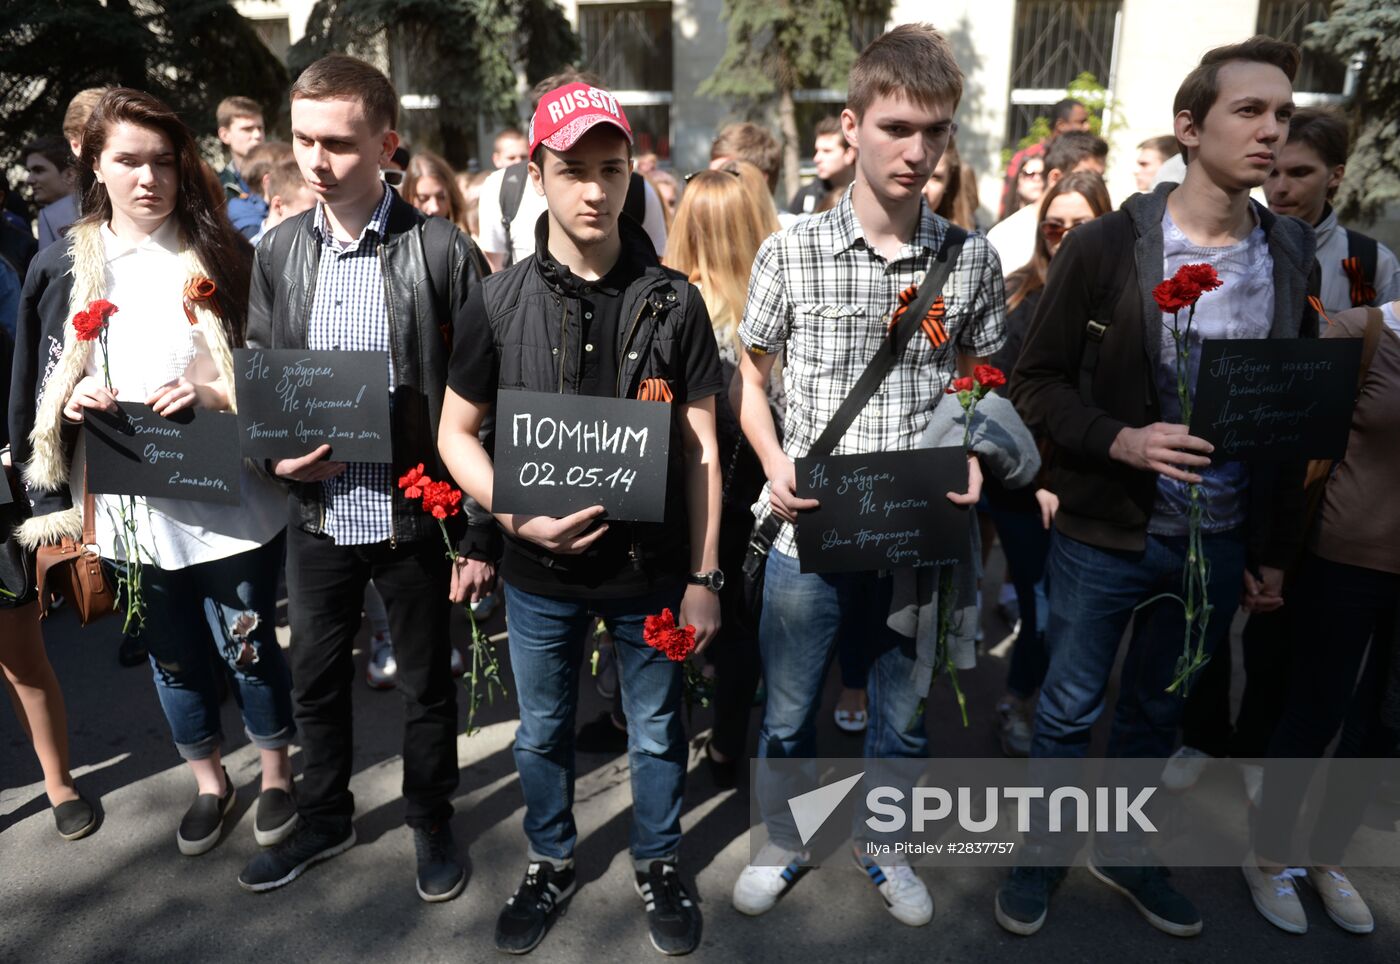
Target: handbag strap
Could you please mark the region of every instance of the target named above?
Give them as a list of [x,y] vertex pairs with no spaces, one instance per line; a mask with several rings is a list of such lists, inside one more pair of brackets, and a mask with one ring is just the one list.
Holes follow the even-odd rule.
[[830,454],[858,415],[895,365],[916,330],[920,330],[922,321],[942,291],[956,263],[968,234],[965,230],[949,224],[936,261],[920,287],[916,299],[900,317],[899,322],[890,328],[880,346],[854,386],[808,451],[808,457],[820,457]]

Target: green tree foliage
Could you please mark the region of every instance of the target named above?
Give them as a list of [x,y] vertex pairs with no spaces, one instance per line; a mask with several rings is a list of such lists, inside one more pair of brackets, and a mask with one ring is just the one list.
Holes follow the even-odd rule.
[[1388,203],[1400,200],[1400,163],[1396,162],[1400,144],[1400,5],[1393,0],[1343,0],[1335,4],[1328,20],[1308,25],[1306,45],[1310,50],[1327,52],[1346,63],[1362,57],[1364,64],[1354,100],[1350,105],[1353,139],[1345,177],[1335,202],[1341,217],[1371,220],[1381,214]]
[[852,22],[873,17],[887,21],[891,3],[887,0],[724,0],[722,18],[728,29],[728,46],[716,70],[699,88],[700,95],[726,100],[743,115],[758,120],[775,105],[784,146],[784,173],[790,189],[797,183],[798,153],[805,145],[798,144],[792,91],[807,88],[844,88],[856,53],[851,36]]
[[227,95],[246,95],[263,104],[272,122],[285,98],[287,79],[285,69],[228,0],[165,0],[160,3],[120,0],[6,0],[0,36],[0,164],[14,163],[23,144],[33,136],[60,133],[63,115],[72,96],[84,88],[107,85],[129,86],[150,92],[174,108],[196,133],[211,139],[216,127],[215,106]]
[[386,38],[395,54],[395,80],[404,91],[438,96],[440,103],[439,118],[445,127],[473,126],[478,113],[490,122],[516,120],[517,67],[522,67],[530,84],[576,59],[579,49],[577,37],[555,0],[318,0],[309,18],[305,36],[289,51],[289,63],[294,75],[317,58],[336,50],[371,55]]

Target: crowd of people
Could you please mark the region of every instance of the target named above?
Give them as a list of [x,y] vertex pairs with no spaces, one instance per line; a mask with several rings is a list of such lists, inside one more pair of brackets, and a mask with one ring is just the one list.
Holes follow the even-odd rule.
[[[272,891],[355,844],[351,716],[355,640],[369,617],[368,684],[403,694],[403,788],[419,897],[433,903],[458,897],[467,879],[452,835],[461,658],[448,637],[452,605],[504,610],[519,723],[513,749],[525,806],[522,881],[498,914],[496,947],[525,954],[541,943],[575,889],[574,759],[580,670],[597,629],[615,681],[604,727],[626,751],[633,792],[631,858],[653,945],[667,955],[697,947],[702,917],[682,871],[681,805],[687,769],[683,669],[645,641],[647,619],[671,609],[713,677],[714,726],[703,748],[712,780],[733,787],[749,754],[750,707],[760,702],[759,760],[813,758],[825,679],[835,657],[842,687],[833,718],[874,760],[928,757],[920,673],[893,619],[890,572],[804,572],[795,529],[819,502],[798,495],[796,458],[915,449],[954,382],[992,363],[1045,460],[1031,484],[1014,487],[969,453],[966,491],[937,495],[977,515],[1008,563],[1001,602],[1019,617],[997,719],[1004,753],[1035,758],[1084,757],[1127,634],[1108,754],[1169,760],[1162,780],[1186,788],[1211,756],[1320,758],[1340,732],[1339,756],[1393,756],[1400,733],[1400,676],[1392,668],[1400,578],[1400,509],[1371,495],[1400,474],[1400,272],[1388,248],[1340,224],[1330,202],[1346,172],[1348,127],[1336,114],[1293,105],[1298,49],[1263,36],[1210,51],[1182,80],[1171,116],[1132,158],[1139,193],[1114,200],[1104,180],[1110,150],[1079,101],[1054,106],[1048,139],[1011,157],[994,225],[981,224],[976,174],[955,146],[963,76],[943,35],[912,23],[872,41],[851,68],[845,110],[815,126],[813,181],[780,202],[781,144],[759,124],[734,123],[716,133],[708,169],[681,178],[633,148],[626,112],[595,76],[568,69],[534,87],[529,128],[496,135],[489,174],[457,173],[442,156],[400,143],[396,90],[374,66],[337,54],[306,67],[290,90],[290,143],[268,141],[262,107],[241,96],[220,103],[216,120],[227,166],[207,165],[187,124],[151,94],[121,87],[84,90],[71,100],[61,131],[23,146],[34,213],[0,220],[0,367],[8,386],[0,664],[39,761],[59,834],[74,840],[94,831],[98,815],[70,776],[64,699],[45,654],[40,615],[61,602],[36,587],[35,551],[65,540],[90,543],[111,567],[140,559],[144,622],[122,640],[124,662],[145,664],[196,793],[175,832],[181,854],[201,855],[218,845],[235,791],[221,760],[220,688],[230,685],[262,767],[253,833],[263,849],[237,876],[246,891]],[[294,458],[242,462],[239,505],[88,492],[83,420],[140,401],[159,413],[235,410],[234,348],[379,351],[391,392],[392,463],[342,462],[329,444]],[[667,401],[671,428],[662,523],[612,522],[601,505],[557,516],[493,512],[493,409],[500,389]],[[1205,338],[1318,338],[1362,339],[1363,366],[1345,457],[1310,475],[1302,460],[1223,461],[1182,422]],[[1254,841],[1242,873],[1259,913],[1285,931],[1308,928],[1294,881],[1307,877],[1340,927],[1369,933],[1374,918],[1340,863],[1366,799],[1335,793],[1305,876],[1284,862],[1305,788],[1292,777],[1247,771]],[[733,883],[735,910],[768,914],[812,866],[775,778],[760,767],[756,791],[768,839]],[[1094,842],[1089,869],[1168,935],[1200,934],[1203,916],[1140,842]],[[1023,858],[994,896],[995,919],[1012,934],[1035,934],[1073,856],[1034,806]],[[1188,699],[1170,690],[1187,616],[1170,599],[1193,545],[1209,559],[1210,654]],[[900,858],[854,849],[854,862],[898,922],[920,927],[934,916],[929,886]],[[1186,264],[1209,264],[1224,284],[1200,297],[1187,342],[1169,339],[1152,289]],[[410,470],[461,486],[463,512],[446,520],[456,550],[445,557],[438,522],[411,503],[399,477]],[[868,394],[858,387],[926,283],[938,297]],[[1244,608],[1244,703],[1231,719],[1229,617]],[[74,315],[102,299],[117,307],[99,351],[76,331]],[[285,573],[291,641],[285,653],[273,633],[278,580]],[[1188,490],[1210,504],[1197,544]]]

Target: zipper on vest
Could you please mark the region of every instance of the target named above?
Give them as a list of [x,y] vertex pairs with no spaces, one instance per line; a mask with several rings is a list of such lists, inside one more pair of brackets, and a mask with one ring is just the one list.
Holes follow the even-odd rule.
[[615,391],[615,397],[621,398],[623,389],[623,374],[625,370],[624,358],[639,323],[642,313],[648,304],[648,300],[644,297],[633,321],[627,332],[618,354],[617,364],[618,368],[617,385]]

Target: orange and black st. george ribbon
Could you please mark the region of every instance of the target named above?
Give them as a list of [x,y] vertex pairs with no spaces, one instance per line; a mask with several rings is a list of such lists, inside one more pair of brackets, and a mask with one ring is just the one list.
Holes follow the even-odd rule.
[[[933,346],[937,348],[943,345],[948,339],[943,323],[946,312],[944,297],[940,294],[935,300],[921,322],[921,327]],[[891,318],[889,327],[892,331],[918,295],[917,286],[911,285],[899,294],[899,304]]]
[[652,401],[673,402],[673,394],[665,379],[661,378],[648,378],[643,380],[638,390],[637,399],[644,401]]
[[1342,267],[1350,282],[1350,298],[1353,307],[1369,306],[1375,301],[1377,294],[1375,288],[1368,284],[1362,269],[1359,258],[1353,256],[1342,259]]

